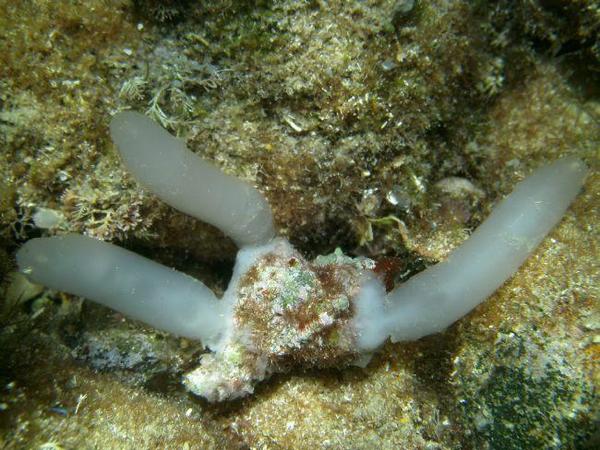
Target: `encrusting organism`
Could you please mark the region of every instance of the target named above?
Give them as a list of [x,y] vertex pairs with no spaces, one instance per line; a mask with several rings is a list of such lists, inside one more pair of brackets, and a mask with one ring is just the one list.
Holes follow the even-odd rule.
[[340,251],[308,261],[286,240],[276,236],[271,210],[264,196],[252,186],[226,174],[187,149],[183,143],[146,117],[136,112],[120,112],[111,120],[111,134],[127,167],[141,183],[176,209],[216,226],[233,239],[240,248],[228,288],[220,300],[202,282],[116,246],[80,235],[69,235],[29,240],[16,254],[20,270],[35,282],[90,299],[161,329],[203,342],[212,352],[203,355],[198,368],[185,375],[184,383],[190,391],[211,401],[233,400],[252,393],[256,383],[277,372],[284,372],[293,367],[337,367],[367,364],[372,353],[390,337],[393,342],[416,339],[445,329],[491,295],[518,268],[561,217],[582,186],[587,172],[586,164],[574,157],[566,157],[539,169],[515,187],[475,232],[443,262],[431,267],[388,292],[374,271],[374,260],[344,256]]

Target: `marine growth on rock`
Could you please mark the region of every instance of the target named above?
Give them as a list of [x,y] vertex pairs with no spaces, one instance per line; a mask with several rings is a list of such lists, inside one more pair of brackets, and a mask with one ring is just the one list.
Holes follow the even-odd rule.
[[559,220],[580,189],[588,169],[578,158],[567,157],[541,168],[517,185],[475,232],[443,262],[429,268],[387,293],[371,259],[346,257],[340,250],[308,262],[287,240],[277,237],[270,207],[261,192],[246,183],[223,173],[217,168],[188,150],[181,142],[145,116],[134,112],[121,112],[112,119],[111,134],[127,167],[142,184],[175,208],[219,228],[240,246],[229,287],[221,300],[200,281],[111,244],[80,235],[57,236],[29,240],[16,255],[21,271],[35,282],[93,300],[172,333],[200,340],[212,351],[201,356],[199,367],[185,375],[184,384],[192,392],[214,402],[235,399],[252,393],[256,383],[275,373],[287,371],[294,367],[341,367],[352,364],[364,365],[388,337],[394,342],[414,339],[443,330],[490,296],[521,264]]

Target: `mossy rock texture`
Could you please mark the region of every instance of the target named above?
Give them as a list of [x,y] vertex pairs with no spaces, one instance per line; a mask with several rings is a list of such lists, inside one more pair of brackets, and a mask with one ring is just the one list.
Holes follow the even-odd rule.
[[[130,449],[151,448],[279,449],[338,448],[369,449],[582,449],[597,447],[600,332],[599,291],[600,102],[599,42],[600,10],[595,0],[478,1],[456,0],[276,1],[0,0],[0,295],[6,315],[0,316],[0,448]],[[272,377],[245,400],[215,405],[190,396],[180,384],[181,375],[195,366],[203,351],[200,344],[171,336],[69,295],[46,290],[26,298],[10,298],[15,249],[30,238],[76,231],[120,245],[197,277],[220,294],[227,284],[237,248],[221,232],[168,207],[138,185],[121,163],[107,131],[111,113],[130,108],[147,114],[185,141],[190,149],[228,173],[252,183],[269,198],[277,230],[309,258],[341,248],[346,254],[385,260],[406,278],[445,258],[487,215],[497,201],[534,168],[565,155],[578,155],[591,167],[584,189],[556,228],[515,275],[486,302],[445,332],[410,343],[386,344],[366,368],[297,371]],[[60,218],[53,227],[41,229],[33,218],[41,207]]]

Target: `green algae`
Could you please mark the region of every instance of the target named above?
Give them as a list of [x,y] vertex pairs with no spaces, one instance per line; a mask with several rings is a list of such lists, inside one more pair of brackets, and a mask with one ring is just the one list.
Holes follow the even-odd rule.
[[[565,350],[546,336],[543,349],[525,334],[521,336],[510,334],[500,336],[496,342],[492,353],[483,353],[471,371],[482,379],[475,380],[460,369],[459,389],[464,395],[460,401],[466,418],[471,421],[476,444],[492,449],[546,448],[578,448],[590,437],[594,419],[585,405],[588,399],[594,397],[592,381],[568,367],[566,360],[572,361],[573,357],[561,360]],[[475,387],[475,391],[469,393],[469,387]]]

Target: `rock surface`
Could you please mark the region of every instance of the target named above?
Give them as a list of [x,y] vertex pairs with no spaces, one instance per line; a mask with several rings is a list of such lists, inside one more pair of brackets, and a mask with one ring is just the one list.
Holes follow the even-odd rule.
[[[226,285],[236,248],[216,230],[175,212],[141,189],[121,166],[106,130],[111,113],[124,107],[146,111],[187,141],[189,147],[230,173],[254,183],[270,199],[277,227],[308,258],[336,249],[396,264],[400,280],[443,258],[485,217],[496,201],[533,168],[567,154],[580,155],[592,168],[584,189],[563,220],[515,276],[489,300],[445,332],[413,343],[386,345],[365,369],[323,370],[276,375],[245,400],[215,406],[190,397],[179,384],[182,373],[195,366],[202,352],[199,344],[179,340],[61,294],[48,292],[4,309],[0,321],[0,442],[2,448],[37,448],[50,443],[63,448],[323,448],[490,449],[593,448],[592,431],[600,416],[595,392],[600,386],[598,285],[600,105],[598,101],[598,5],[590,0],[559,2],[527,1],[476,2],[460,1],[271,2],[102,0],[19,2],[0,0],[0,42],[8,43],[0,57],[0,267],[3,293],[7,292],[14,250],[28,237],[74,230],[123,245],[194,275],[218,291]],[[87,341],[110,357],[111,367],[95,367],[91,359],[74,358]],[[63,220],[49,231],[36,228],[32,217],[40,207],[54,210]],[[453,176],[475,189],[451,194],[435,186]],[[105,348],[112,341],[118,353]]]

